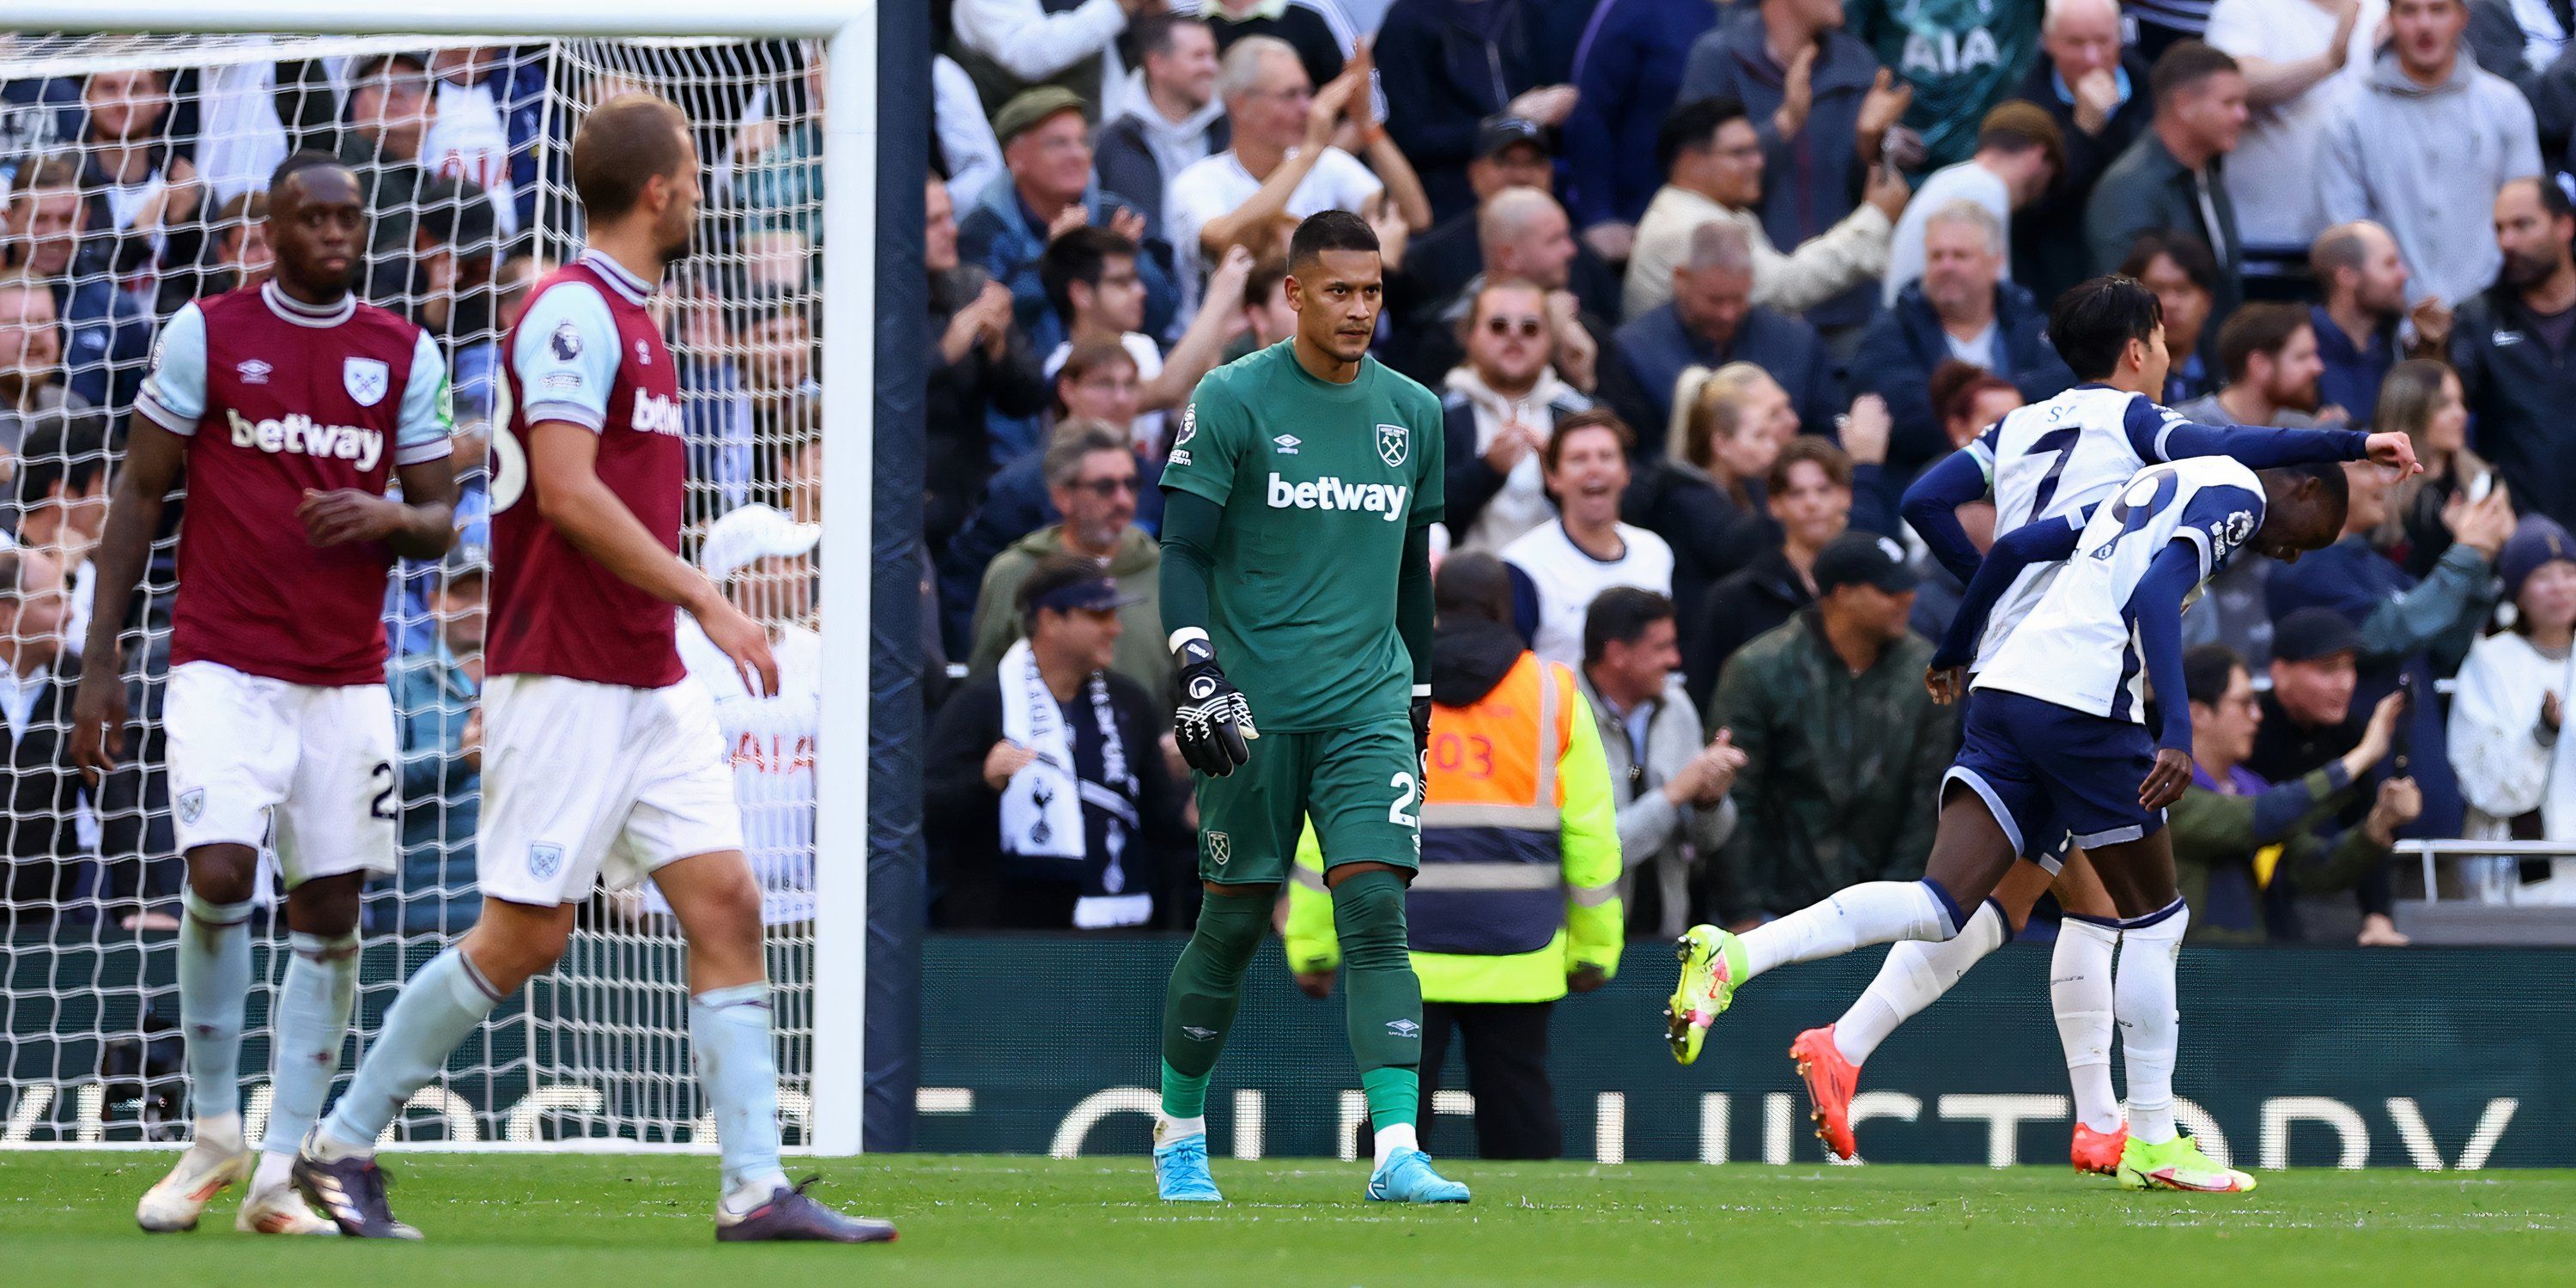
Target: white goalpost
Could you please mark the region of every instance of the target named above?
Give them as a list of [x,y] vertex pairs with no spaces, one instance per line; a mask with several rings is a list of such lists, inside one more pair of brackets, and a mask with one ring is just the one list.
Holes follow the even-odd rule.
[[[529,281],[581,244],[568,141],[591,105],[629,87],[669,96],[690,115],[707,187],[696,237],[655,298],[681,377],[691,468],[682,555],[724,571],[718,519],[753,504],[821,525],[812,615],[798,619],[770,564],[743,567],[736,582],[746,610],[819,631],[821,662],[779,708],[728,726],[751,858],[764,888],[786,1134],[791,1151],[855,1155],[863,1137],[879,0],[448,0],[397,9],[326,0],[25,0],[0,38],[0,84],[34,88],[0,107],[0,210],[14,276],[0,280],[0,379],[27,393],[15,443],[0,432],[0,504],[11,529],[67,572],[70,624],[56,635],[68,670],[87,613],[127,614],[127,606],[88,603],[80,579],[91,544],[67,499],[109,467],[158,328],[180,305],[262,271],[259,193],[276,162],[298,145],[337,150],[359,170],[374,214],[359,293],[426,326],[449,356],[461,465],[489,456],[459,510],[461,556],[396,566],[386,617],[403,757],[378,808],[398,810],[404,850],[396,876],[368,896],[356,1053],[407,974],[471,922],[476,759],[469,755],[482,523],[523,481],[496,351]],[[42,817],[59,863],[0,866],[0,1148],[169,1148],[184,1138],[170,927],[180,869],[153,730],[167,661],[174,536],[164,532],[124,640],[128,691],[147,735],[108,782],[62,793]],[[713,1127],[689,1068],[682,945],[666,909],[641,894],[592,900],[563,964],[497,1013],[387,1134],[405,1149],[713,1150]],[[255,1136],[268,1104],[266,998],[283,965],[284,923],[266,906],[242,1066],[246,1126]]]

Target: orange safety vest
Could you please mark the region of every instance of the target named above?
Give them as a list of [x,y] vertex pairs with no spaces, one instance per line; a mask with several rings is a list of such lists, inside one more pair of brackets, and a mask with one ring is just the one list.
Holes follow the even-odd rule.
[[1521,954],[1544,948],[1564,925],[1563,858],[1560,833],[1565,791],[1557,770],[1573,738],[1573,720],[1582,709],[1571,670],[1525,651],[1493,690],[1469,708],[1433,707],[1419,874],[1410,887],[1407,919],[1414,951],[1479,955]]

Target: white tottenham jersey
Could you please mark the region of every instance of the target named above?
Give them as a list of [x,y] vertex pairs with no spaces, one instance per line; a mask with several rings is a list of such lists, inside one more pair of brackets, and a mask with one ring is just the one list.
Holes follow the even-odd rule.
[[[1995,505],[1997,539],[2035,520],[2078,517],[2146,466],[2163,461],[2166,432],[2183,418],[2144,396],[2098,385],[2085,385],[2010,412],[1966,449],[1985,471]],[[1991,665],[2017,626],[2039,603],[2063,564],[2027,567],[1996,603],[1970,669],[1979,673]]]
[[2263,488],[2253,471],[2228,457],[2198,457],[2143,469],[2096,511],[2079,536],[2077,548],[2039,601],[1972,686],[2014,692],[2096,715],[2142,723],[2142,659],[2127,605],[2155,558],[2172,542],[2188,542],[2198,554],[2198,579],[2185,604],[2196,601],[2201,587],[2258,528],[2266,510]]
[[[685,615],[676,641],[693,683],[702,684],[712,696],[733,769],[748,862],[763,891],[763,922],[772,925],[810,919],[814,914],[813,852],[822,657],[821,637],[811,629],[791,625],[775,643],[781,688],[767,699],[753,695],[729,658]],[[648,894],[648,907],[657,913],[668,909],[656,886]]]

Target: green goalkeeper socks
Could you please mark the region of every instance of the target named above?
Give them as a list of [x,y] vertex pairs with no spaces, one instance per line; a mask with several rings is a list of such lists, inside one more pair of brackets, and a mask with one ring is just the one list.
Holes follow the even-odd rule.
[[1275,897],[1266,893],[1250,895],[1207,895],[1193,935],[1174,967],[1168,984],[1163,1028],[1162,1111],[1173,1119],[1194,1119],[1203,1116],[1206,1087],[1237,1012],[1241,981],[1256,949],[1269,929]]
[[1411,1126],[1416,1120],[1423,1009],[1419,981],[1410,962],[1407,942],[1404,880],[1393,872],[1369,871],[1351,876],[1332,889],[1337,929],[1347,971],[1345,988],[1347,1032],[1374,1127]]

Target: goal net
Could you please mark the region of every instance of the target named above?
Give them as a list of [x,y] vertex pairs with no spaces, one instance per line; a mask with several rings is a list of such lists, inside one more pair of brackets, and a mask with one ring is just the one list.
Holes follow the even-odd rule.
[[[0,523],[17,555],[0,587],[0,641],[16,683],[0,686],[12,751],[0,937],[0,1144],[154,1142],[185,1135],[173,938],[184,867],[174,845],[162,713],[183,493],[133,604],[96,603],[90,565],[127,424],[159,327],[188,301],[261,281],[269,270],[262,194],[273,166],[297,148],[336,152],[359,174],[370,212],[357,290],[430,330],[448,360],[461,481],[456,554],[397,565],[384,609],[400,754],[373,805],[400,818],[398,871],[368,889],[362,993],[346,1078],[402,980],[475,919],[482,613],[490,515],[524,491],[525,457],[511,435],[501,341],[536,279],[580,245],[568,143],[592,106],[630,88],[656,92],[684,108],[701,155],[704,204],[689,251],[652,303],[681,372],[690,478],[683,550],[778,635],[784,692],[770,702],[719,692],[752,859],[764,889],[788,1143],[810,1140],[815,802],[821,675],[814,574],[820,513],[822,44],[811,41],[243,36],[0,36],[0,186],[6,214],[0,308]],[[564,964],[496,1012],[388,1134],[405,1141],[707,1146],[714,1134],[687,1061],[683,953],[669,910],[646,892],[590,899]],[[126,688],[139,725],[118,771],[90,785],[69,768],[66,690],[93,614],[123,619]],[[287,954],[273,855],[266,855],[241,1094],[253,1134],[268,1109],[268,1003]],[[725,683],[694,663],[691,682]]]

